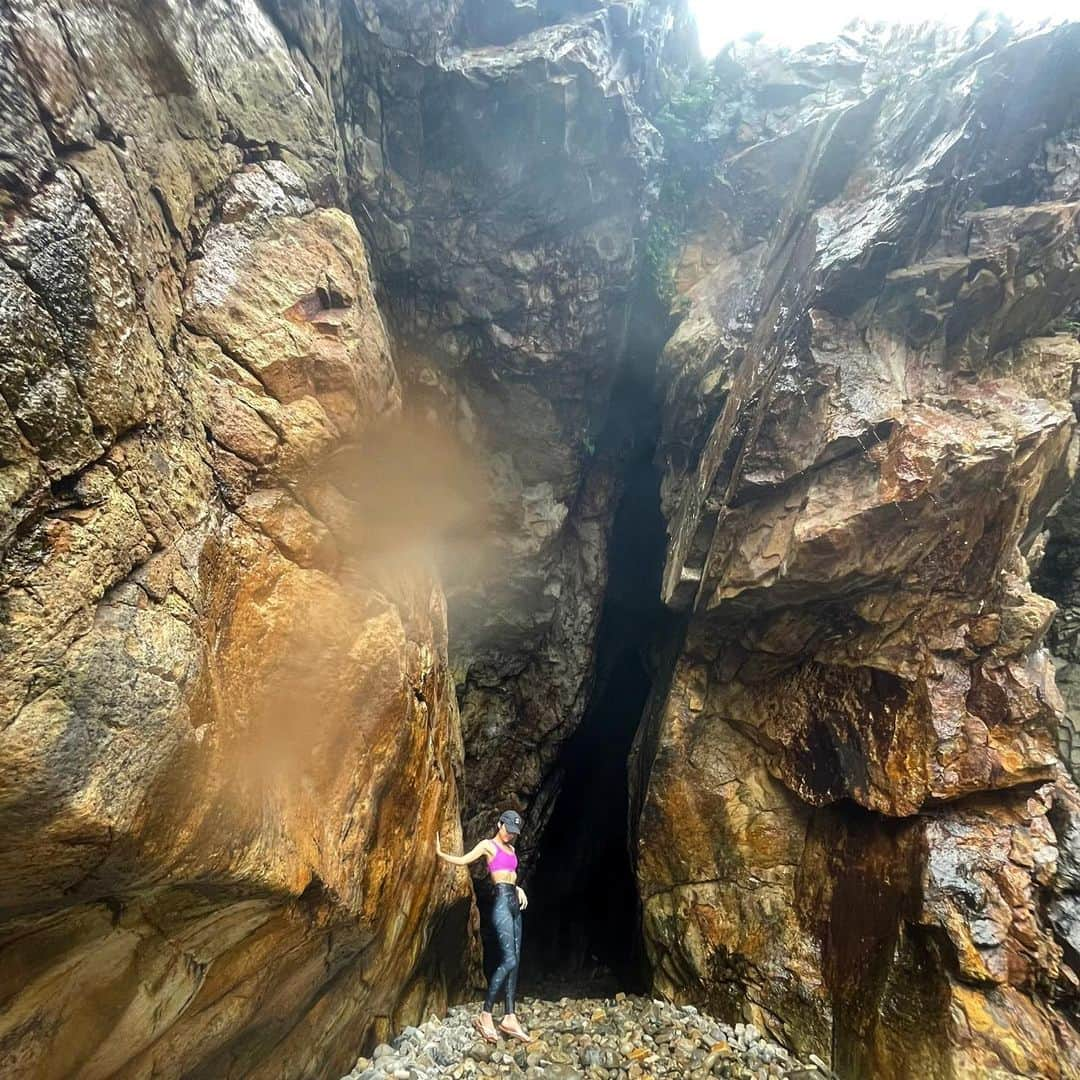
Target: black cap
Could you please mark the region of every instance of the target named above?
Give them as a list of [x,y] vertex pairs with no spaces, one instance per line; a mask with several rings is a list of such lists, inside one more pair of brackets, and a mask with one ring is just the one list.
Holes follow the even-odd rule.
[[521,816],[515,811],[511,810],[507,810],[499,817],[499,823],[505,827],[510,834],[515,835],[520,834],[523,823]]

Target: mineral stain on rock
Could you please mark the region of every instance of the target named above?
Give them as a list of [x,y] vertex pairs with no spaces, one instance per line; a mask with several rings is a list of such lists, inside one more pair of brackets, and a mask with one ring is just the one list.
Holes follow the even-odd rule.
[[[1080,679],[1076,422],[1080,359],[1080,23],[1024,30],[985,17],[965,31],[858,27],[794,54],[743,40],[702,62],[683,1],[364,0],[100,2],[0,0],[0,1022],[3,1076],[340,1076],[378,1048],[355,1075],[741,1075],[830,1068],[845,1079],[1080,1076]],[[536,879],[536,979],[598,963],[658,997],[535,1003],[545,1046],[478,1056],[453,1005],[475,990],[481,970],[476,893],[432,853],[479,839],[507,805],[523,811],[522,867]]]

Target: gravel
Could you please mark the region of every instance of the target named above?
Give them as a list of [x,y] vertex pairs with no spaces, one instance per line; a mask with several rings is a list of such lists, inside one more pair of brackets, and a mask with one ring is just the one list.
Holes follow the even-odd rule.
[[622,994],[606,999],[523,1000],[518,1017],[534,1038],[528,1045],[501,1037],[497,1046],[484,1043],[471,1026],[479,1006],[454,1006],[443,1021],[433,1017],[420,1027],[407,1027],[389,1043],[376,1047],[370,1058],[361,1058],[345,1080],[426,1080],[437,1077],[454,1078],[516,1077],[528,1080],[655,1080],[678,1077],[682,1080],[705,1080],[714,1076],[750,1080],[824,1080],[831,1075],[821,1062],[799,1063],[786,1048],[768,1038],[752,1024],[725,1025],[693,1008]]

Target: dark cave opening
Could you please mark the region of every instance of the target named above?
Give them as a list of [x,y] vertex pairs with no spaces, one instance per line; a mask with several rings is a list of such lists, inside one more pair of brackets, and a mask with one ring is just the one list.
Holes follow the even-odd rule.
[[[638,898],[628,845],[627,757],[652,682],[640,656],[630,649],[614,648],[604,686],[579,731],[564,749],[560,793],[542,842],[540,858],[530,888],[532,911],[529,926],[530,969],[534,978],[587,984],[611,978],[626,990],[644,989],[644,964],[640,946]],[[627,616],[614,604],[604,615],[614,624]]]
[[660,473],[653,460],[660,426],[655,388],[657,359],[667,322],[654,300],[632,304],[626,359],[615,386],[601,450],[612,453],[619,464],[621,493],[609,544],[608,581],[598,634],[594,683],[580,727],[563,747],[555,771],[556,802],[541,840],[536,868],[525,883],[530,899],[522,972],[523,986],[586,987],[643,991],[647,984],[638,899],[628,836],[628,756],[653,683],[653,654],[671,617],[659,598],[666,545],[666,528],[660,505]]

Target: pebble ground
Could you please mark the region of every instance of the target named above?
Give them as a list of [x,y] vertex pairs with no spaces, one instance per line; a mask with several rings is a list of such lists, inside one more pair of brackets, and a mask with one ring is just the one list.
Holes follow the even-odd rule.
[[528,1045],[501,1036],[497,1046],[483,1042],[471,1026],[479,1006],[454,1006],[444,1020],[433,1018],[420,1027],[408,1027],[390,1043],[377,1046],[371,1058],[361,1058],[345,1080],[414,1080],[503,1077],[531,1080],[636,1080],[734,1078],[742,1080],[822,1080],[833,1075],[820,1062],[800,1063],[783,1047],[762,1035],[753,1025],[720,1023],[690,1006],[681,1006],[619,993],[612,998],[543,1000],[524,999],[517,1015],[534,1039]]

